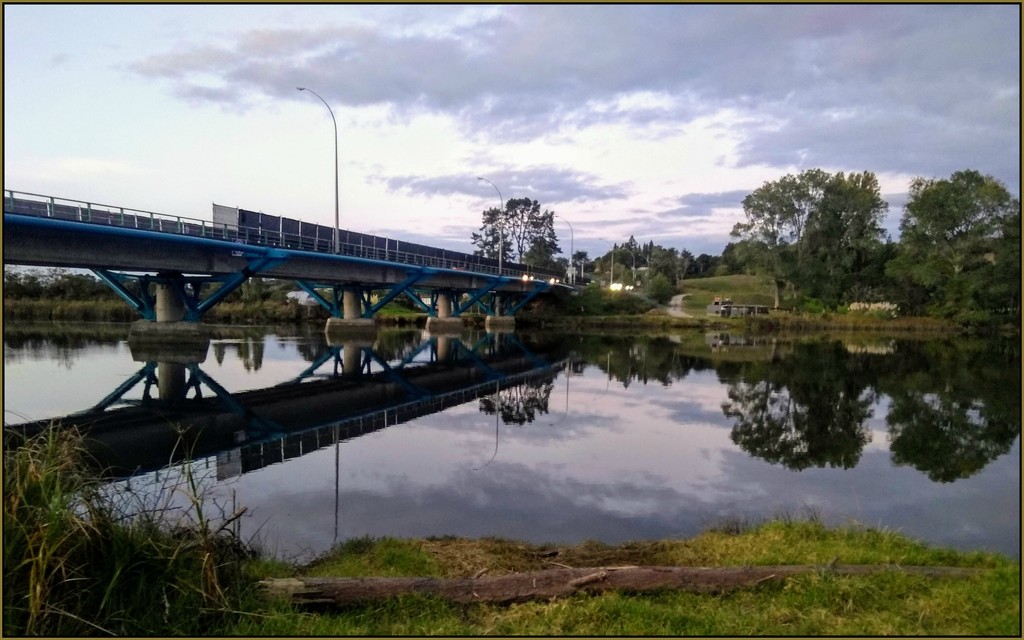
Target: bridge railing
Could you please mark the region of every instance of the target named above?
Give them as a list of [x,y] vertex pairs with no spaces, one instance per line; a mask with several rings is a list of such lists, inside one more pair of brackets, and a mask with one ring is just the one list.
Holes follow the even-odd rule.
[[[230,241],[246,244],[334,254],[331,240],[275,231],[159,213],[148,211],[30,193],[4,190],[4,212],[8,213],[122,227]],[[386,261],[412,265],[468,271],[478,273],[498,274],[498,269],[491,265],[474,262],[469,254],[445,251],[439,256],[339,242],[338,254],[354,257]],[[551,278],[552,274],[525,269],[520,265],[506,264],[500,273],[506,276]]]

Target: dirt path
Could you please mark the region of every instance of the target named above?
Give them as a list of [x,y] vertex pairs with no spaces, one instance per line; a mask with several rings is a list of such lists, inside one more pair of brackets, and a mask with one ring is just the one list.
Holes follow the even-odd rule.
[[691,294],[679,294],[672,297],[670,304],[667,310],[670,316],[677,317],[690,317],[692,316],[682,310],[682,300]]

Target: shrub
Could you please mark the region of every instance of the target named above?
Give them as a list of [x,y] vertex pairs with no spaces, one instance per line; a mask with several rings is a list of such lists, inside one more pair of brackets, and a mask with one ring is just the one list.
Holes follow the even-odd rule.
[[649,289],[650,298],[661,304],[667,304],[675,293],[675,289],[666,276],[660,273],[656,273],[650,280]]
[[227,612],[242,593],[243,559],[249,554],[245,547],[212,526],[194,492],[196,484],[187,470],[183,490],[193,489],[190,499],[197,526],[182,529],[166,521],[164,510],[148,509],[140,502],[134,505],[121,494],[115,501],[103,482],[88,466],[80,435],[53,427],[22,443],[11,433],[5,433],[4,464],[3,573],[3,635],[79,636],[84,635],[188,635],[209,633],[227,618]]

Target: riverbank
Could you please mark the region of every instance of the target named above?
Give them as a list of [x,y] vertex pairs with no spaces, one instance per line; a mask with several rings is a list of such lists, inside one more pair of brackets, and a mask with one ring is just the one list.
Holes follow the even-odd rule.
[[[315,616],[278,598],[257,618],[245,618],[234,631],[252,635],[589,635],[1018,635],[1020,631],[1020,564],[988,553],[964,554],[929,548],[894,533],[856,526],[831,530],[812,520],[781,519],[756,525],[724,524],[690,539],[635,542],[617,546],[589,543],[567,547],[493,539],[353,540],[311,565],[291,570],[279,566],[277,577],[370,576],[428,576],[439,579],[504,576],[562,568],[592,567],[736,567],[784,565],[815,565],[809,572],[779,580],[767,579],[735,589],[703,594],[671,589],[639,593],[611,592],[591,594],[582,589],[569,597],[507,605],[455,603],[435,597],[405,595],[389,601],[350,606],[333,611],[320,608]],[[976,576],[956,578],[925,577],[895,570],[869,575],[848,576],[829,570],[838,563],[863,565],[938,566],[978,569]]]
[[[252,541],[239,541],[232,525],[246,508],[224,514],[205,502],[187,471],[176,490],[190,494],[192,510],[169,517],[153,505],[105,494],[102,482],[87,471],[75,439],[50,432],[22,447],[4,447],[4,635],[218,635],[223,636],[468,635],[1020,635],[1020,561],[987,552],[965,553],[930,547],[894,532],[867,528],[856,523],[829,529],[812,517],[801,520],[784,517],[760,523],[723,522],[692,538],[632,542],[614,546],[593,542],[569,546],[484,538],[352,539],[302,567],[261,555]],[[589,572],[567,596],[510,604],[458,603],[442,597],[411,594],[337,608],[320,603],[296,604],[261,587],[268,579],[334,577],[411,577],[468,581],[556,569],[584,569]],[[628,567],[701,568],[698,572],[801,565],[797,575],[767,575],[699,593],[676,588],[639,592],[589,592],[604,573]],[[851,565],[867,566],[872,574],[847,575]]]

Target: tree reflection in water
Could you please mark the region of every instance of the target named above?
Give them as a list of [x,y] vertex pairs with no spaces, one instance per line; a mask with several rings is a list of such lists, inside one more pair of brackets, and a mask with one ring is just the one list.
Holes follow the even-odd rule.
[[549,410],[549,404],[550,396],[554,387],[554,382],[529,381],[514,387],[503,389],[499,393],[479,398],[479,411],[487,415],[494,415],[500,413],[501,422],[505,424],[523,425],[534,422],[539,414],[547,414]]
[[795,470],[825,466],[852,468],[858,463],[864,447],[872,439],[865,422],[871,415],[876,395],[865,383],[863,368],[840,343],[816,343],[798,346],[790,355],[751,369],[744,379],[728,385],[729,402],[722,404],[724,415],[737,419],[730,439],[750,454]]
[[1008,451],[1020,433],[1020,346],[984,341],[961,342],[902,343],[898,370],[883,378],[883,385],[892,401],[887,420],[890,434],[892,459],[897,464],[911,466],[927,474],[935,482],[949,482],[974,475],[995,459]]
[[886,424],[893,463],[913,467],[935,481],[947,482],[972,476],[1010,449],[1021,431],[1020,396],[1020,344],[1010,339],[904,339],[888,341],[885,348],[848,348],[842,341],[824,338],[797,340],[770,338],[734,342],[724,354],[709,350],[702,338],[695,340],[685,335],[674,340],[645,336],[579,336],[571,346],[586,361],[626,387],[632,383],[672,385],[696,371],[714,369],[726,389],[728,400],[720,406],[725,416],[733,420],[731,439],[748,454],[796,471],[814,467],[855,468],[871,438],[870,419]]
[[723,413],[736,421],[730,438],[749,454],[794,470],[828,466],[850,468],[856,465],[871,435],[866,425],[878,397],[889,397],[887,423],[893,463],[918,469],[934,481],[947,482],[972,476],[1009,449],[1020,434],[1020,397],[1006,390],[1020,388],[1019,349],[1005,349],[996,342],[972,341],[899,341],[891,354],[849,353],[838,341],[797,344],[791,353],[767,363],[753,363],[743,368],[739,379],[728,383],[728,402],[722,404]]

